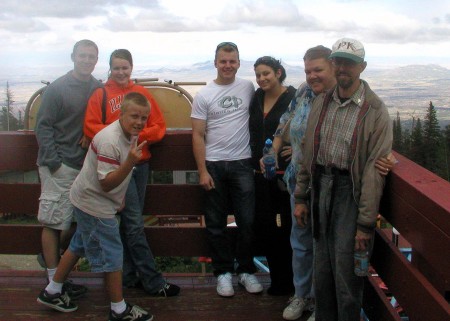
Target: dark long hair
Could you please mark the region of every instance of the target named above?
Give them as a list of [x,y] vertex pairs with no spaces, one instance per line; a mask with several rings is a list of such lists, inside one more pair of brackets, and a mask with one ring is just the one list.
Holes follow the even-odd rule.
[[281,61],[274,58],[270,56],[264,56],[259,58],[258,58],[254,64],[254,68],[261,64],[266,65],[273,69],[274,73],[277,73],[280,69],[281,73],[279,80],[281,84],[286,78],[286,71],[284,67],[282,66]]

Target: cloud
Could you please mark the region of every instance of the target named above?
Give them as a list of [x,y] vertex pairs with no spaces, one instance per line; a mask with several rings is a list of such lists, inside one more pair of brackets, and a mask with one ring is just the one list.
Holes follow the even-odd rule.
[[16,33],[25,33],[36,32],[49,31],[50,29],[48,25],[38,20],[23,17],[15,18],[7,16],[0,16],[0,30]]
[[233,26],[233,24],[241,25],[246,24],[259,27],[271,27],[276,26],[281,27],[304,21],[300,15],[297,7],[290,1],[277,2],[271,1],[263,1],[259,0],[257,1],[243,1],[227,8],[220,14],[220,18],[223,22],[225,24]]
[[419,21],[396,15],[386,14],[383,20],[372,24],[368,25],[365,33],[368,37],[368,40],[380,43],[393,43],[397,44],[416,43],[430,43],[442,41],[448,41],[448,34],[450,34],[450,27],[440,24],[426,23]]
[[27,1],[7,0],[2,0],[0,3],[0,12],[8,12],[15,17],[42,18],[50,17],[67,18],[80,18],[92,15],[101,14],[106,12],[104,4],[105,5],[111,1],[104,1],[100,0],[96,1],[83,0],[75,1],[65,1],[51,0],[41,1],[37,0]]
[[[374,0],[226,0],[221,1],[201,0],[28,0],[1,0],[0,5],[0,36],[3,42],[3,61],[29,61],[17,58],[23,53],[32,53],[32,60],[41,53],[46,61],[56,61],[53,57],[59,54],[66,60],[74,41],[84,38],[91,38],[99,44],[102,54],[119,46],[128,48],[141,57],[140,61],[165,62],[206,59],[216,41],[232,39],[239,42],[242,52],[252,57],[258,57],[262,52],[297,61],[308,47],[320,43],[331,45],[336,39],[346,36],[358,38],[369,47],[379,48],[382,55],[402,54],[445,55],[450,44],[447,36],[450,32],[450,17],[448,0],[436,0],[424,10],[419,0],[378,1]],[[409,51],[403,48],[409,46]]]
[[449,24],[450,24],[450,14],[445,14],[443,20],[444,23]]
[[146,9],[145,8],[135,12],[132,8],[128,8],[128,13],[125,15],[121,13],[115,12],[110,15],[102,26],[108,30],[114,32],[137,32],[141,31],[158,32],[170,32],[193,31],[200,31],[205,26],[188,17],[183,17],[172,14],[163,8],[155,7],[156,8]]
[[121,0],[98,0],[94,1],[90,0],[67,0],[63,1],[59,0],[29,0],[25,1],[11,0],[2,0],[0,3],[0,12],[9,12],[18,17],[46,17],[69,18],[79,18],[107,14],[110,9],[120,9],[127,6],[146,9],[153,8],[157,8],[160,6],[158,0],[129,0],[125,1]]
[[301,31],[311,30],[317,28],[319,24],[316,19],[311,16],[305,14],[301,15],[296,5],[291,1],[278,1],[246,0],[248,1],[233,2],[210,15],[202,17],[187,14],[183,16],[174,13],[162,7],[144,8],[134,15],[129,13],[125,16],[115,13],[109,16],[107,20],[103,26],[109,30],[114,32],[123,31],[148,31],[164,33],[173,32],[206,32],[239,30],[243,27],[252,28],[256,31],[256,28],[271,27],[276,27],[292,31]]

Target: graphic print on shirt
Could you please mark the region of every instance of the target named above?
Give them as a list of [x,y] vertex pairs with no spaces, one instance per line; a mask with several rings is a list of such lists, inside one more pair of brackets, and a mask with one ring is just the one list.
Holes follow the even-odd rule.
[[112,114],[116,111],[120,109],[122,101],[123,101],[124,96],[123,94],[109,100],[109,105],[111,110],[111,114]]
[[239,110],[243,103],[242,99],[235,96],[224,96],[218,100],[217,103],[218,107],[222,109],[222,110],[209,113],[209,116],[216,116],[228,113],[231,113]]

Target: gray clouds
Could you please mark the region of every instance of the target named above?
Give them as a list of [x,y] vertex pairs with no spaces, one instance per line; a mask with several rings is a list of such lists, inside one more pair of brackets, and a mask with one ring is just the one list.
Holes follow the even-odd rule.
[[[198,15],[182,12],[173,12],[166,7],[169,1],[145,0],[99,0],[95,1],[89,0],[68,1],[54,0],[33,0],[29,1],[3,0],[0,4],[0,32],[15,33],[28,33],[57,32],[65,25],[71,26],[75,30],[82,30],[110,32],[143,32],[166,33],[197,32],[236,31],[246,29],[252,32],[264,32],[264,28],[278,28],[281,33],[303,33],[307,32],[324,33],[330,36],[356,33],[369,40],[380,43],[402,43],[447,40],[450,30],[450,13],[437,11],[437,15],[421,19],[409,17],[401,12],[412,10],[401,6],[408,6],[407,0],[389,7],[379,11],[377,1],[331,1],[317,0],[310,4],[301,1],[287,0],[283,1],[259,0],[228,1],[216,11],[210,9],[211,15],[201,16],[201,7],[218,5],[214,2],[203,1],[200,6],[193,1],[192,6],[199,10]],[[445,8],[445,0],[439,9]],[[370,15],[372,11],[376,18]]]
[[99,65],[107,61],[107,54],[118,47],[130,49],[139,61],[149,63],[197,62],[209,59],[215,45],[222,40],[238,41],[242,53],[251,58],[266,54],[297,61],[307,48],[320,43],[330,46],[337,39],[345,36],[359,38],[368,48],[368,53],[384,56],[443,56],[450,51],[450,1],[438,0],[429,5],[425,1],[413,0],[226,0],[218,1],[202,0],[1,0],[0,5],[0,37],[2,44],[0,59],[8,68],[15,64],[29,64],[34,61],[38,64],[48,63],[53,65],[66,63],[74,41],[85,38],[95,40],[101,49]]

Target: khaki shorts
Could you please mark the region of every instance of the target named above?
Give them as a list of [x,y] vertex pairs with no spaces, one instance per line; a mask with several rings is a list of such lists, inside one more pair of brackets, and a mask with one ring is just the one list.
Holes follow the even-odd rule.
[[39,200],[38,220],[42,224],[47,227],[58,230],[65,230],[69,229],[73,218],[73,206],[69,198],[70,189],[79,171],[66,165],[62,164],[56,172],[51,173],[48,167],[44,166],[39,166],[39,174],[41,182],[41,194]]

